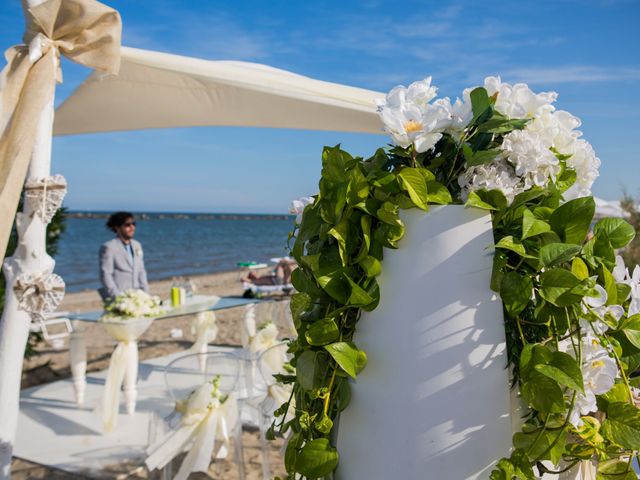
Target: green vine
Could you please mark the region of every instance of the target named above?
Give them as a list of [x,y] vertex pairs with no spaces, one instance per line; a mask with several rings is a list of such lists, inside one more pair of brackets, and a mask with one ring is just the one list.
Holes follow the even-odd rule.
[[[597,463],[599,479],[636,479],[629,465],[640,448],[640,412],[633,403],[631,374],[640,366],[640,314],[627,316],[632,295],[628,282],[614,279],[615,251],[631,241],[636,233],[624,220],[606,218],[594,225],[595,202],[591,196],[564,202],[562,195],[574,182],[577,174],[563,163],[568,157],[554,151],[563,169],[547,186],[529,188],[509,201],[500,190],[471,191],[465,205],[491,211],[496,242],[491,287],[503,300],[508,359],[514,383],[530,410],[520,432],[514,435],[512,453],[497,463],[490,479],[533,479],[540,474],[565,470],[586,459]],[[355,158],[337,146],[323,149],[322,173],[314,203],[305,208],[301,223],[292,235],[291,253],[299,265],[291,279],[297,291],[290,304],[298,337],[289,343],[295,373],[277,376],[281,382],[292,385],[292,396],[277,412],[270,434],[290,432],[284,459],[289,478],[331,478],[339,460],[332,433],[335,419],[349,406],[351,383],[366,366],[367,354],[356,346],[356,328],[361,312],[375,310],[381,295],[376,277],[380,275],[385,249],[396,249],[406,230],[398,211],[417,207],[427,212],[432,204],[462,203],[458,177],[467,167],[492,162],[506,134],[524,128],[528,120],[510,119],[495,110],[496,97],[489,97],[484,87],[472,91],[473,118],[461,136],[444,133],[433,149],[418,154],[413,145],[379,150],[369,159]],[[597,393],[597,411],[586,414],[580,411],[592,382],[585,360],[616,366],[619,374],[605,392]],[[295,405],[295,418],[284,420],[290,407]],[[597,346],[605,353],[600,357],[589,357]]]

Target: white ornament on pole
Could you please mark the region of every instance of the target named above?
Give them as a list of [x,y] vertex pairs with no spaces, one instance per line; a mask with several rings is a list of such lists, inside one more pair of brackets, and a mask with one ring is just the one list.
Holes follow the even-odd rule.
[[[47,224],[33,209],[33,205],[26,201],[23,212],[16,215],[16,220],[19,242],[14,255],[4,260],[3,271],[6,280],[5,303],[0,326],[0,479],[7,480],[11,477],[11,460],[17,424],[22,363],[32,318],[30,313],[20,308],[19,301],[13,288],[18,277],[24,274],[52,274],[55,262],[46,252],[46,232]],[[54,114],[54,97],[44,108],[38,122],[34,146],[26,181],[48,178],[50,174],[52,135],[52,129]],[[24,9],[40,4],[44,0],[22,0]],[[52,61],[57,62],[56,57],[52,56]]]
[[337,474],[339,480],[365,480],[432,478],[460,480],[486,478],[497,461],[511,451],[510,401],[504,328],[501,301],[489,290],[493,253],[488,247],[494,243],[490,216],[481,211],[460,206],[433,207],[427,214],[418,210],[405,211],[400,214],[406,226],[406,233],[397,250],[386,250],[380,282],[381,298],[377,310],[362,314],[353,341],[368,354],[368,364],[352,386],[352,401],[339,419],[337,441],[340,458]]

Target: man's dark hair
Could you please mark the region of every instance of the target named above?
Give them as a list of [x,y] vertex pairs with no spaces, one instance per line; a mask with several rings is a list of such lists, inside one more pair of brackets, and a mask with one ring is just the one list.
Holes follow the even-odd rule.
[[117,228],[125,224],[129,220],[134,218],[134,215],[132,213],[125,211],[119,211],[110,215],[106,223],[107,228],[115,233]]

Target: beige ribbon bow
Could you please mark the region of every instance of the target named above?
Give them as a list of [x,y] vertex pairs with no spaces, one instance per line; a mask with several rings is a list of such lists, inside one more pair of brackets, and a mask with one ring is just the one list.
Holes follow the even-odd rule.
[[94,0],[48,0],[26,11],[27,29],[24,36],[25,44],[11,47],[4,53],[8,64],[0,73],[0,258],[3,258],[35,142],[36,130],[43,110],[53,99],[56,79],[61,80],[59,56],[63,55],[79,64],[117,74],[120,62],[121,20],[117,11]]
[[61,277],[52,273],[41,273],[36,275],[27,274],[23,274],[18,277],[14,286],[14,291],[21,309],[26,311],[37,317],[42,317],[44,314],[54,312],[64,295],[65,288],[65,284]]

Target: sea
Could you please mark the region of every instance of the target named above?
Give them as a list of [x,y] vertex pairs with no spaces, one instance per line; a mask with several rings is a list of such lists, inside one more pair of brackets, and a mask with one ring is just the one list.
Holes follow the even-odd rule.
[[[294,223],[294,217],[289,215],[231,214],[197,214],[155,213],[136,214],[136,225],[135,239],[141,242],[149,281],[228,271],[238,268],[238,262],[270,263],[270,259],[288,255],[287,240]],[[99,275],[99,247],[115,235],[105,227],[107,214],[96,212],[69,212],[66,222],[66,230],[60,238],[55,259],[56,263],[55,272],[64,278],[67,293],[100,288]]]

